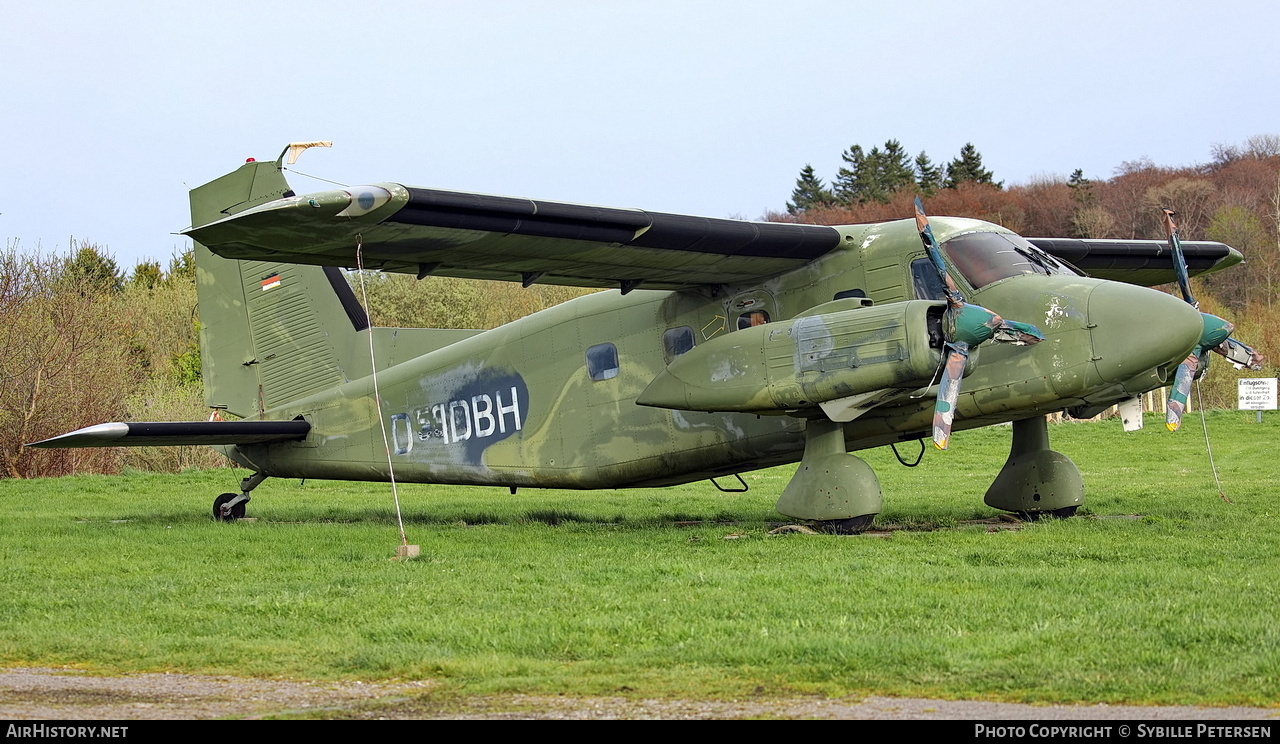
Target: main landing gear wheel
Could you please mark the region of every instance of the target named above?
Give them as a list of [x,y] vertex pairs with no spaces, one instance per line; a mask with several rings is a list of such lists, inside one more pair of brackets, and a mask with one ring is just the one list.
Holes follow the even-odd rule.
[[1065,519],[1073,516],[1077,513],[1078,506],[1074,505],[1048,511],[1040,512],[1017,512],[1017,516],[1024,521],[1038,521],[1044,519]]
[[840,535],[856,535],[866,531],[872,524],[876,514],[870,514],[846,519],[814,521],[814,529],[826,533]]
[[246,512],[245,501],[232,506],[227,514],[224,514],[223,506],[239,496],[239,494],[233,493],[223,493],[216,498],[213,504],[212,513],[215,520],[231,522],[243,518]]

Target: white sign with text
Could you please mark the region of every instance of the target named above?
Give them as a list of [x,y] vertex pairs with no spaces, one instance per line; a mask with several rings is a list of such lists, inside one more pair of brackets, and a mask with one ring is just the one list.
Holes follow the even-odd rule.
[[1238,410],[1277,410],[1277,378],[1245,378],[1238,380]]

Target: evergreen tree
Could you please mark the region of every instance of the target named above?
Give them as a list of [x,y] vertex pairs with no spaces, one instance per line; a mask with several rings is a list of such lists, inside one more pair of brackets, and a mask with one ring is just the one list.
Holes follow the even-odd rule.
[[836,200],[832,192],[827,189],[810,164],[806,164],[796,181],[796,185],[792,193],[791,199],[786,206],[788,213],[794,215],[814,207],[832,206]]
[[993,182],[993,173],[983,168],[981,156],[972,143],[967,143],[962,149],[959,156],[951,161],[947,167],[946,188],[954,188],[963,182],[971,182],[996,185],[998,189],[1002,187],[1002,183]]
[[898,140],[893,139],[886,142],[877,160],[879,184],[885,193],[880,201],[887,203],[888,195],[907,187],[915,183],[915,174],[911,159]]
[[846,166],[840,168],[834,182],[835,195],[839,202],[846,204],[860,203],[866,200],[861,197],[864,189],[866,157],[860,145],[854,144],[840,155]]
[[874,201],[886,204],[893,193],[914,183],[914,170],[908,155],[898,140],[888,140],[883,149],[876,147],[865,153],[860,145],[853,145],[841,155],[847,165],[838,172],[836,182],[836,195],[842,202],[850,204]]
[[130,282],[132,284],[145,289],[152,289],[162,282],[163,276],[159,261],[144,261],[138,263],[134,268]]
[[74,253],[63,261],[61,276],[62,280],[78,288],[82,294],[95,292],[108,293],[118,293],[124,288],[124,277],[115,260],[98,246],[87,241],[80,241]]
[[189,280],[194,281],[196,274],[194,259],[194,249],[189,249],[179,254],[176,249],[170,260],[166,279],[171,280]]
[[888,201],[889,190],[885,181],[885,156],[879,147],[874,147],[866,154],[858,179],[859,188],[858,201],[862,203],[873,201],[884,203]]
[[923,150],[916,158],[914,162],[915,168],[915,182],[922,195],[927,197],[932,196],[943,186],[943,170],[935,165]]
[[1093,206],[1096,202],[1096,197],[1093,191],[1093,181],[1084,177],[1081,169],[1076,169],[1069,178],[1068,182],[1068,186],[1072,191],[1072,197],[1075,202],[1083,207],[1088,207]]

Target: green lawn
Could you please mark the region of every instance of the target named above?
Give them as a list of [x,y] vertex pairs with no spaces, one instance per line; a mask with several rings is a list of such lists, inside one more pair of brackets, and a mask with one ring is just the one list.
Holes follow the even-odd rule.
[[240,470],[0,482],[0,664],[72,664],[100,672],[163,670],[304,678],[435,678],[449,690],[718,697],[746,694],[879,694],[1031,701],[1273,705],[1280,697],[1280,506],[1274,490],[1280,416],[1256,424],[1252,413],[1218,412],[1208,422],[1228,504],[1216,493],[1197,413],[1174,435],[1151,417],[1144,431],[1125,436],[1117,422],[1051,425],[1052,445],[1079,463],[1088,488],[1083,517],[994,532],[961,522],[997,515],[981,498],[1008,451],[1008,428],[957,433],[948,453],[928,452],[919,468],[900,467],[889,450],[863,453],[881,476],[886,506],[876,525],[899,528],[888,538],[766,534],[781,518],[771,507],[793,468],[750,473],[748,494],[722,494],[706,483],[670,489],[580,492],[402,485],[400,494],[410,542],[422,545],[421,559],[389,561],[399,540],[388,485],[269,480],[255,491],[248,523],[218,524],[207,516],[214,495],[235,488]]

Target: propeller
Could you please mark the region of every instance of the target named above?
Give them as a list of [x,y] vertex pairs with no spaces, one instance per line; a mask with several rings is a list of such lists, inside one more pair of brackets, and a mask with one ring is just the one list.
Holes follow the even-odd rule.
[[[1167,404],[1166,426],[1171,432],[1178,429],[1189,398],[1192,382],[1201,368],[1207,368],[1208,361],[1207,352],[1214,351],[1224,356],[1238,369],[1244,367],[1257,371],[1263,368],[1264,357],[1253,348],[1229,335],[1235,327],[1229,321],[1207,313],[1201,313],[1204,326],[1200,339],[1189,355],[1178,366]],[[1188,273],[1180,241],[1178,228],[1173,219],[1175,212],[1167,208],[1162,208],[1164,227],[1172,253],[1175,272],[1183,300],[1198,310],[1199,306],[1191,291]]]
[[948,353],[940,381],[933,422],[933,442],[936,449],[947,450],[965,366],[971,349],[986,341],[1027,345],[1044,341],[1044,336],[1034,325],[1005,319],[986,308],[965,302],[948,271],[939,245],[933,233],[919,197],[915,201],[915,220],[927,254],[943,282],[948,305],[943,324],[945,343]]

